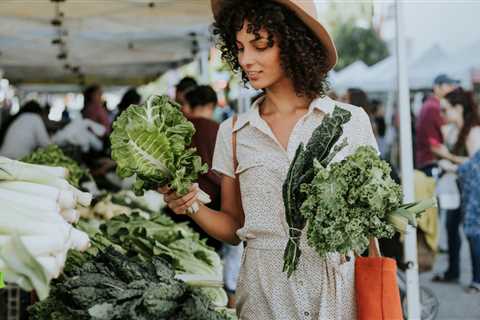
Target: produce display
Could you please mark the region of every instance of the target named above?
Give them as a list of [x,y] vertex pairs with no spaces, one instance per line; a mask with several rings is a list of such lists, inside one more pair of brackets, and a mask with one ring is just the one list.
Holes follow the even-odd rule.
[[172,264],[178,278],[183,280],[193,286],[200,287],[203,292],[208,295],[216,306],[226,306],[228,299],[223,287],[223,266],[219,256],[214,250],[206,245],[204,240],[199,239],[199,235],[184,223],[176,223],[163,213],[152,214],[149,219],[137,212],[133,212],[130,216],[120,215],[100,226],[106,238],[123,247],[131,255],[139,256],[144,261],[156,256],[166,257]]
[[[26,290],[35,289],[41,300],[29,308],[30,319],[97,319],[196,319],[200,320],[217,319],[236,319],[235,313],[225,308],[228,299],[223,287],[223,265],[217,253],[211,248],[185,223],[176,223],[160,210],[164,205],[158,192],[147,192],[141,198],[126,190],[114,194],[106,193],[100,196],[91,204],[91,196],[76,189],[67,182],[68,171],[62,168],[28,164],[1,158],[0,198],[16,217],[0,223],[0,271],[7,273],[6,281],[19,283]],[[19,212],[29,219],[20,220]],[[74,229],[66,220],[76,224]],[[79,221],[79,211],[84,216]]]
[[[201,158],[196,153],[195,148],[190,148],[191,140],[195,130],[193,124],[186,119],[180,110],[180,106],[165,96],[151,96],[144,104],[139,106],[133,105],[120,115],[113,125],[113,130],[110,137],[112,146],[112,159],[117,162],[117,174],[123,178],[129,177],[135,174],[136,178],[134,189],[138,194],[142,194],[144,190],[154,189],[160,186],[168,185],[171,189],[182,195],[187,193],[189,188],[197,179],[200,174],[206,173],[208,168],[206,164],[202,164]],[[207,203],[209,199],[207,193],[201,193],[200,201]]]
[[168,261],[159,257],[154,257],[145,261],[127,256],[108,246],[104,251],[99,251],[97,255],[84,255],[82,259],[69,259],[70,266],[62,277],[54,283],[52,293],[47,299],[36,304],[29,310],[32,320],[47,320],[81,320],[85,319],[108,320],[138,319],[193,320],[210,320],[233,319],[224,311],[217,311],[206,296],[182,282],[174,278],[174,273]]
[[0,156],[0,197],[2,216],[0,220],[0,270],[4,275],[7,282],[15,283],[27,290],[35,289],[40,299],[44,299],[48,294],[50,280],[59,276],[64,266],[67,253],[69,249],[84,250],[89,247],[89,239],[87,234],[75,228],[70,223],[78,221],[79,215],[75,209],[78,205],[89,206],[91,199],[91,195],[80,191],[68,183],[66,179],[68,172],[65,168],[27,164]]
[[102,221],[111,219],[116,216],[124,214],[128,215],[135,211],[144,213],[147,217],[151,213],[159,212],[165,206],[162,195],[154,191],[146,191],[143,196],[136,196],[131,190],[123,190],[116,193],[104,193],[96,197],[93,201],[91,206],[79,209],[80,217],[88,220],[95,219]]
[[222,265],[218,255],[199,240],[198,235],[185,224],[176,224],[167,216],[161,213],[151,214],[150,218],[146,217],[135,208],[130,215],[119,215],[101,225],[100,230],[94,228],[85,219],[79,222],[78,227],[89,234],[92,246],[83,252],[70,251],[62,276],[53,282],[52,291],[49,297],[30,308],[29,312],[33,319],[57,320],[68,319],[76,320],[87,319],[194,319],[202,320],[215,319],[236,319],[236,316],[224,308],[226,300],[222,286]]
[[45,148],[41,148],[20,160],[23,162],[50,166],[61,167],[68,169],[68,175],[66,179],[69,183],[76,187],[79,187],[81,179],[90,178],[90,176],[87,170],[82,168],[72,159],[65,155],[61,149],[56,145],[51,145]]

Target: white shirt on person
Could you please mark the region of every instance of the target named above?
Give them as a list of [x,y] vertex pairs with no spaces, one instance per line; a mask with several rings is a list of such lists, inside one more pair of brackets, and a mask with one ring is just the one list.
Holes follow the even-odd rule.
[[40,115],[32,113],[24,113],[17,118],[10,126],[7,131],[6,135],[0,150],[0,155],[13,159],[19,159],[29,154],[38,148],[45,147],[51,143],[49,136],[44,123]]

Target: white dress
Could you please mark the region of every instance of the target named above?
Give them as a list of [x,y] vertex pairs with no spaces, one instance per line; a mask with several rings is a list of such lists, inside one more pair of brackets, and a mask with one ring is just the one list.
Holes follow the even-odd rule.
[[[245,224],[236,234],[243,240],[248,242],[242,257],[240,273],[237,286],[237,314],[241,320],[274,320],[319,319],[326,320],[341,319],[350,320],[356,317],[354,286],[354,258],[341,264],[339,255],[333,252],[326,258],[320,258],[316,252],[307,245],[305,231],[301,239],[302,254],[297,269],[290,278],[282,271],[284,250],[288,239],[288,226],[286,222],[282,194],[282,185],[298,145],[308,141],[313,131],[321,122],[325,113],[331,113],[336,105],[351,112],[352,118],[344,127],[344,132],[339,141],[347,136],[349,144],[332,161],[339,161],[355,151],[359,145],[371,145],[377,148],[369,118],[362,108],[338,102],[327,97],[316,99],[312,102],[306,115],[298,121],[291,134],[287,151],[280,145],[267,124],[260,116],[258,108],[258,100],[247,113],[240,115],[233,130],[237,131],[237,153],[238,163],[237,172],[240,180],[241,196],[245,217]],[[220,173],[234,178],[231,141],[232,131],[232,120],[228,119],[220,125],[213,160],[213,169]]]

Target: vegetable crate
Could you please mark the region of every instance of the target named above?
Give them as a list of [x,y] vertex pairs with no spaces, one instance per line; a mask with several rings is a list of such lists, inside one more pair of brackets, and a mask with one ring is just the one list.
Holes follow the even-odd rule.
[[31,303],[31,298],[30,294],[22,290],[16,285],[11,284],[7,284],[3,289],[0,289],[0,320],[27,320],[28,317],[26,309]]

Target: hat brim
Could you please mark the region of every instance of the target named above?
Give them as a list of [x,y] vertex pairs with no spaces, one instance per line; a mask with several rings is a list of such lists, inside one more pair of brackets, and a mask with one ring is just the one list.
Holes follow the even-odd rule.
[[[305,11],[299,4],[295,3],[299,1],[285,0],[272,0],[283,5],[295,13],[315,35],[321,42],[325,48],[327,57],[326,66],[328,70],[333,69],[337,62],[338,58],[337,51],[331,36],[322,24],[317,20],[315,16],[310,12]],[[211,0],[212,12],[215,20],[217,20],[221,12],[223,5],[229,0]],[[312,3],[313,6],[313,0]]]

